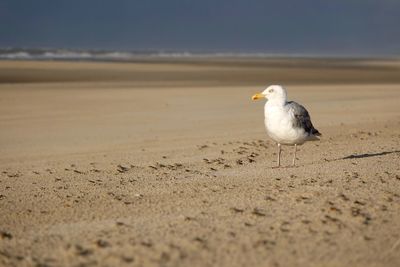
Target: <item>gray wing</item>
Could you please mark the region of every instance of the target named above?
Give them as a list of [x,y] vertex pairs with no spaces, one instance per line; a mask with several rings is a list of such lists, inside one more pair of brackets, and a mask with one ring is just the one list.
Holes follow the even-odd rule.
[[312,124],[310,116],[307,110],[301,105],[293,101],[290,101],[286,103],[286,105],[289,111],[293,113],[294,116],[293,127],[302,128],[308,133],[311,135],[315,135],[317,136],[321,135],[318,130],[314,128],[313,124]]

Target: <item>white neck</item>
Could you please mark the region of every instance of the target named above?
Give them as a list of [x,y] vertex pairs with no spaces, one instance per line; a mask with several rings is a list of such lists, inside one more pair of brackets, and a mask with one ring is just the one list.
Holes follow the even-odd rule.
[[285,105],[286,101],[286,98],[282,97],[277,98],[269,99],[266,103],[266,105],[271,106],[281,106]]

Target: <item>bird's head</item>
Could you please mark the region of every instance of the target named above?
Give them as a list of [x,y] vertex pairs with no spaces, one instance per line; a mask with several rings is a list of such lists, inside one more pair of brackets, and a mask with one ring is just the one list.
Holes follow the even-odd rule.
[[281,100],[286,101],[287,93],[286,95],[286,90],[280,85],[270,85],[272,86],[268,86],[263,92],[253,95],[252,98],[254,100],[265,98],[270,101],[275,100]]

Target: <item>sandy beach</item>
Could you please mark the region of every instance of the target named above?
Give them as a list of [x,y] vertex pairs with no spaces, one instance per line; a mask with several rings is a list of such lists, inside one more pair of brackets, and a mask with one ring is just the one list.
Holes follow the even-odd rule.
[[[192,58],[188,59],[144,59],[133,62],[0,61],[0,266],[292,266],[400,266],[400,60],[314,59]],[[274,82],[287,87],[289,99],[302,103],[308,110],[315,126],[322,134],[321,141],[307,143],[299,147],[297,167],[275,169],[277,146],[266,135],[263,122],[263,102],[253,102],[250,97]],[[291,165],[292,147],[283,147],[283,165]]]

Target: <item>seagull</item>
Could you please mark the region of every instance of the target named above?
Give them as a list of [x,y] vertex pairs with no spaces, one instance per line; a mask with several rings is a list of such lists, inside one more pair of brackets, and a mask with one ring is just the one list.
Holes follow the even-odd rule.
[[267,101],[264,107],[265,120],[264,120],[266,131],[270,138],[277,142],[278,148],[278,152],[277,167],[280,167],[281,145],[285,145],[294,146],[294,154],[292,162],[292,166],[295,166],[297,147],[297,145],[301,145],[307,141],[317,141],[321,135],[318,130],[314,128],[308,111],[301,105],[293,101],[287,101],[287,94],[285,89],[280,85],[271,85],[265,89],[262,93],[256,93],[251,99],[256,100],[265,98]]

